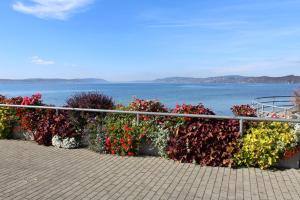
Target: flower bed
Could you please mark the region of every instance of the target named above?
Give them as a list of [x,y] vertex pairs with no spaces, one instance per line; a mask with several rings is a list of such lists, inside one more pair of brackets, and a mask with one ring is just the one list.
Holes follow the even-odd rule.
[[[179,161],[212,166],[253,166],[265,169],[287,160],[295,159],[299,153],[300,126],[284,123],[267,123],[245,122],[245,133],[242,138],[239,133],[239,122],[235,120],[222,120],[202,118],[152,116],[140,114],[138,123],[135,115],[123,114],[111,114],[65,111],[45,110],[39,109],[9,108],[1,107],[0,112],[0,138],[11,139],[14,131],[30,133],[33,139],[39,144],[47,146],[51,145],[61,148],[75,148],[88,145],[90,149],[103,153],[117,154],[123,156],[135,156],[144,154],[157,155]],[[215,115],[215,113],[201,104],[197,105],[178,105],[173,109],[167,109],[163,104],[156,100],[145,100],[136,98],[126,106],[120,105],[115,106],[111,98],[97,92],[95,93],[85,93],[74,95],[67,101],[66,106],[70,107],[104,109],[112,109],[151,112],[168,112],[190,114]],[[42,101],[40,93],[28,97],[6,98],[0,95],[0,102],[5,103],[23,105],[45,105]],[[256,117],[255,111],[250,105],[237,105],[232,107],[233,114],[237,116],[245,116]]]

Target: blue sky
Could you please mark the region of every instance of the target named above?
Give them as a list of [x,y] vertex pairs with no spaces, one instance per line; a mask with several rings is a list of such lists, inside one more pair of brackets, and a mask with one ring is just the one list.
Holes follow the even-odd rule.
[[300,75],[300,0],[228,0],[224,1],[198,0],[82,0],[12,0],[0,2],[0,67],[1,71],[0,78],[82,78],[89,77],[102,78],[113,81],[148,80],[172,76],[183,76],[202,77],[235,74],[256,76],[261,75],[277,76],[291,74]]

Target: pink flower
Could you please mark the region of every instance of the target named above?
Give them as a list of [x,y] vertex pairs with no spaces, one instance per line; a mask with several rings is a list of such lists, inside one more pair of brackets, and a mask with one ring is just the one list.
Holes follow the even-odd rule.
[[26,96],[24,97],[23,98],[21,105],[30,105],[30,98]]

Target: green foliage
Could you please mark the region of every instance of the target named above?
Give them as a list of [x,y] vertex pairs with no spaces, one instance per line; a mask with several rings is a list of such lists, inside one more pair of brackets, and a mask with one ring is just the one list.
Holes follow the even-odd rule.
[[104,153],[105,151],[105,143],[106,135],[103,129],[103,118],[99,116],[96,117],[96,118],[89,120],[89,121],[86,126],[84,131],[86,136],[87,134],[88,136],[88,145],[89,149],[90,149],[97,152]]
[[126,155],[132,156],[137,154],[138,148],[138,147],[141,142],[142,137],[144,137],[144,133],[141,132],[141,125],[138,125],[135,120],[133,116],[128,115],[124,114],[111,114],[106,117],[106,124],[105,122],[106,130],[106,145],[107,151],[111,153],[111,154]]
[[260,122],[256,127],[252,127],[248,129],[247,134],[245,134],[242,140],[242,145],[239,153],[236,154],[234,158],[235,163],[237,166],[260,167],[261,169],[265,169],[270,167],[279,161],[283,154],[287,149],[295,147],[297,145],[297,141],[296,136],[294,131],[289,124],[285,123],[275,122],[270,123]]
[[5,108],[1,107],[0,110],[0,139],[11,139],[12,137],[12,135],[13,129],[16,123],[17,119],[15,116],[15,113],[13,109]]
[[[152,127],[152,131],[148,132],[146,135],[147,138],[151,141],[153,145],[157,148],[159,156],[167,158],[168,157],[167,152],[166,152],[170,134],[169,129],[160,125],[155,126],[155,125],[152,124],[151,127]],[[152,122],[150,121],[149,121],[150,123]]]

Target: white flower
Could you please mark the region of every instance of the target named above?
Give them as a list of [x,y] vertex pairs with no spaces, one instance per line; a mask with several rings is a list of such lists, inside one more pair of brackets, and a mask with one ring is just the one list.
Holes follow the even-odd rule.
[[60,136],[56,135],[54,137],[53,135],[52,141],[52,145],[56,147],[61,148],[62,146],[62,141]]
[[71,149],[76,148],[78,147],[78,143],[76,142],[75,138],[66,138],[64,139],[63,139],[62,143],[62,147],[67,149]]

